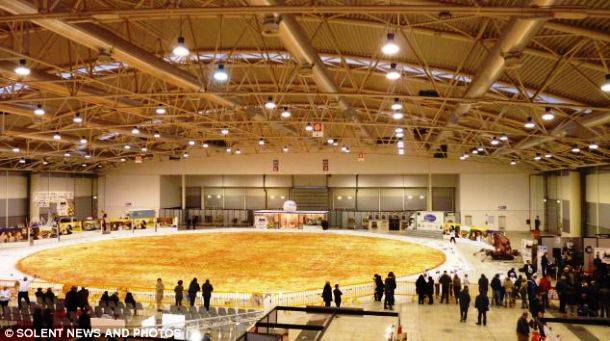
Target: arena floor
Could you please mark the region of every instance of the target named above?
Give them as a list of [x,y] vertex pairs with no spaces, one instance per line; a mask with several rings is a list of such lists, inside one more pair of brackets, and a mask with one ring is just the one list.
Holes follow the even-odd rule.
[[222,233],[184,234],[119,239],[84,243],[39,251],[20,260],[17,264],[19,271],[33,275],[54,283],[74,284],[106,288],[152,289],[157,277],[162,277],[167,287],[173,286],[178,279],[184,280],[186,287],[193,276],[201,279],[210,278],[217,291],[224,292],[286,292],[320,288],[326,280],[344,285],[371,281],[373,273],[386,274],[391,270],[399,277],[418,273],[428,268],[434,268],[445,262],[445,255],[440,251],[423,245],[393,239],[321,233],[224,232]]

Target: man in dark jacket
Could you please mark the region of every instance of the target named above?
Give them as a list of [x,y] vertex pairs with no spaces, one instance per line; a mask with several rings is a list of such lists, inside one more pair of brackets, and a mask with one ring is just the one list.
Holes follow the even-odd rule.
[[453,293],[456,301],[456,304],[459,304],[459,295],[461,291],[461,280],[459,276],[457,275],[457,271],[454,275],[452,282]]
[[425,280],[423,275],[420,275],[416,281],[416,292],[418,296],[418,303],[420,304],[424,304],[424,297],[426,296],[427,292],[427,285],[426,280]]
[[469,292],[468,286],[464,286],[463,290],[459,293],[458,298],[460,309],[460,322],[466,322],[468,310],[471,299]]
[[489,282],[485,275],[483,274],[481,274],[481,276],[479,280],[478,279],[479,293],[483,293],[486,295],[488,291],[489,287]]
[[549,266],[550,262],[549,263],[548,257],[546,252],[544,252],[541,258],[541,265],[542,275],[546,277]]
[[78,297],[78,292],[76,287],[72,286],[70,290],[66,293],[65,298],[65,306],[68,314],[68,318],[72,321],[74,321],[79,302]]
[[394,296],[395,294],[395,290],[397,286],[395,278],[395,276],[393,272],[389,272],[384,284],[385,296],[384,305],[384,309],[388,309],[392,311],[395,300]]
[[202,286],[202,294],[204,302],[204,308],[208,311],[209,311],[210,305],[211,295],[213,291],[213,287],[210,282],[209,279],[206,279],[204,284]]
[[375,301],[381,302],[380,301],[382,300],[384,293],[385,287],[384,282],[382,278],[379,274],[375,274],[374,277],[375,287],[375,291],[374,295]]
[[518,341],[527,341],[529,340],[530,328],[528,320],[527,321],[528,313],[524,312],[520,318],[518,320],[517,326],[516,330],[518,338]]
[[428,304],[432,305],[433,304],[434,288],[435,290],[434,280],[431,275],[428,278],[427,288],[426,286],[427,292],[425,293],[427,293],[429,301]]
[[492,297],[493,299],[493,303],[497,306],[498,306],[502,305],[501,296],[502,283],[501,282],[499,276],[499,274],[496,274],[492,279],[491,283],[491,287],[493,295]]
[[555,287],[558,295],[559,297],[559,309],[560,313],[566,313],[566,303],[567,295],[571,288],[566,279],[563,275],[557,282]]
[[486,314],[489,309],[489,300],[486,294],[487,293],[481,293],[476,297],[475,302],[475,307],[478,311],[478,320],[477,325],[481,325],[481,321],[485,327],[486,323]]
[[444,271],[443,275],[441,276],[439,280],[441,287],[441,303],[445,302],[447,305],[449,302],[449,294],[450,286],[452,282],[451,278],[447,273],[447,271]]
[[190,306],[194,306],[197,294],[200,291],[200,287],[197,281],[197,278],[193,278],[189,285],[188,291],[188,295]]
[[80,287],[82,288],[78,291],[78,306],[82,309],[89,307],[88,300],[89,294],[88,290],[84,287]]
[[324,286],[323,289],[322,296],[325,306],[326,307],[330,307],[333,299],[332,288],[329,281],[327,281]]
[[[528,279],[527,284],[527,295],[528,301],[530,305],[535,296],[538,291],[538,286],[536,282],[536,276],[534,275]],[[535,316],[537,315],[532,315]]]

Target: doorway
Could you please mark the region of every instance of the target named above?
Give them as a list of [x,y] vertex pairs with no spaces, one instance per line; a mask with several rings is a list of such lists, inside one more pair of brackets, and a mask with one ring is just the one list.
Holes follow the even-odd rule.
[[505,231],[506,229],[506,216],[498,216],[498,227],[500,231]]

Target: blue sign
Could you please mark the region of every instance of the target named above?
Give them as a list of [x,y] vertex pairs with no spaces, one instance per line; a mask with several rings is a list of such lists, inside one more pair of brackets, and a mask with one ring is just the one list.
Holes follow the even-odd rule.
[[432,214],[427,214],[425,215],[424,215],[423,219],[425,220],[423,221],[431,222],[435,222],[436,220],[436,216]]

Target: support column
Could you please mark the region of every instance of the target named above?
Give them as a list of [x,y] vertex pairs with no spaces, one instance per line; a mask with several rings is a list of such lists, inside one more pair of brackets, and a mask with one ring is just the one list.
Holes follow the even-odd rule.
[[569,205],[570,229],[568,235],[575,237],[582,237],[582,209],[581,204],[582,200],[581,195],[581,178],[579,172],[575,171],[571,171],[568,173],[569,181],[568,180],[569,186],[568,192],[569,196]]
[[185,174],[182,174],[181,177],[181,206],[182,210],[185,210],[186,208],[186,178]]
[[428,211],[432,211],[432,176],[431,172],[428,173],[427,184],[427,190],[426,209]]
[[38,222],[40,221],[40,210],[36,203],[34,199],[35,189],[39,188],[40,174],[29,173],[28,176],[28,206],[29,208],[28,213],[28,220],[31,222],[35,221]]

